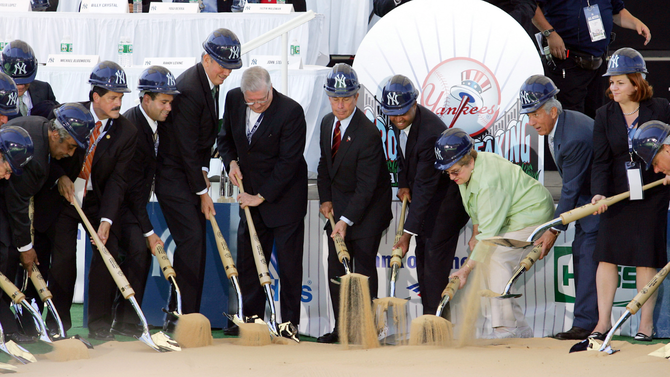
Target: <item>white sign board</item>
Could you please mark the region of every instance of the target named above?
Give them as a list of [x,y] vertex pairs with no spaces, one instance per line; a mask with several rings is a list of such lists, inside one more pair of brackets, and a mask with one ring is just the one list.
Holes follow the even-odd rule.
[[0,0],[0,13],[9,12],[26,12],[31,11],[31,7],[30,0]]
[[283,14],[289,14],[294,12],[293,4],[253,4],[247,3],[244,8],[243,13],[260,13]]
[[190,67],[196,64],[195,57],[150,57],[144,59],[143,66],[148,67],[154,65],[162,66],[169,69],[174,68],[181,68],[185,69]]
[[150,5],[149,13],[158,14],[174,14],[172,13],[192,14],[199,13],[199,2],[191,3],[176,3],[152,2]]
[[[271,67],[278,67],[282,65],[282,61],[281,56],[277,55],[251,55],[250,58],[250,66],[254,66]],[[288,57],[288,69],[302,69],[302,62],[300,57]]]
[[82,13],[128,13],[128,4],[127,0],[82,0],[80,11]]
[[65,67],[93,67],[99,63],[100,59],[99,55],[85,55],[63,54],[49,54],[47,59],[46,66]]

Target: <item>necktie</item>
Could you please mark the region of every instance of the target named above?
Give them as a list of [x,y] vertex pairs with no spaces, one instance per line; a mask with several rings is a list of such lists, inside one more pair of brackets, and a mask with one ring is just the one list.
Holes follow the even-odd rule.
[[338,120],[335,125],[335,128],[332,141],[332,146],[331,150],[332,154],[332,160],[334,160],[338,151],[341,142],[340,121]]
[[96,141],[101,133],[102,123],[101,121],[97,121],[94,130],[91,134],[89,138],[89,150],[86,156],[84,164],[80,173],[78,177],[86,180],[86,186],[88,186],[88,181],[90,177],[92,164],[95,150],[97,147]]
[[551,154],[554,161],[557,159],[555,159],[554,150],[554,139],[553,137],[548,135],[547,137],[548,139],[548,143],[550,151]]
[[403,131],[400,131],[400,145],[403,156],[407,157],[406,156],[406,147],[408,136],[407,138],[407,133]]
[[22,116],[26,116],[28,113],[28,111],[27,106],[23,100],[24,97],[22,96],[20,97],[19,98],[19,109]]

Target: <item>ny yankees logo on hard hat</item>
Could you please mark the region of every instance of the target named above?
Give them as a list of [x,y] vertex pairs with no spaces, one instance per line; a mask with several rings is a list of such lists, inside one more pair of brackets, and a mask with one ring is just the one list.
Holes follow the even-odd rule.
[[13,92],[9,94],[7,102],[8,105],[12,105],[12,106],[17,104],[17,93],[15,92]]
[[618,63],[619,55],[614,55],[610,58],[609,67],[612,68],[618,68]]
[[399,105],[398,97],[398,93],[396,92],[390,92],[388,93],[387,94],[387,105],[390,106],[395,106]]
[[171,86],[174,85],[175,85],[175,80],[171,73],[169,71],[166,76],[167,76],[167,84]]
[[435,155],[437,160],[443,160],[443,158],[441,154],[441,149],[437,147],[433,148],[435,149]]
[[238,59],[239,57],[240,51],[240,47],[238,46],[231,46],[229,50],[230,51],[229,58],[230,59]]
[[19,62],[15,64],[14,69],[14,74],[21,75],[19,74],[25,75],[27,72],[27,68],[25,62]]
[[534,102],[538,99],[533,95],[533,93],[526,91],[521,91],[520,96],[520,98],[523,104],[529,104]]
[[346,88],[346,77],[342,74],[338,74],[335,78],[335,88]]
[[116,84],[125,84],[126,82],[125,74],[124,71],[118,70],[115,72],[116,78]]

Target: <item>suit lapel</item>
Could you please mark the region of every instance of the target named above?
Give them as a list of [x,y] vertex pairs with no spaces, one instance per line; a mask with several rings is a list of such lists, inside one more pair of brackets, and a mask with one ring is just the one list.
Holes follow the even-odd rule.
[[200,83],[205,93],[206,103],[209,110],[209,113],[212,118],[213,123],[217,128],[218,122],[218,114],[216,108],[216,104],[214,103],[214,99],[211,94],[212,89],[210,88],[208,79],[201,62],[196,65],[198,75],[200,79]]
[[[265,110],[262,121],[257,129],[252,136],[249,146],[250,149],[266,134],[272,129],[273,121],[273,114],[275,114],[281,100],[277,91],[273,87],[273,99],[269,107]],[[245,130],[245,138],[246,136],[246,128]]]
[[322,150],[326,151],[325,153],[327,165],[331,174],[331,178],[333,177],[332,170],[333,165],[332,154],[332,146],[331,137],[333,132],[334,114],[330,113],[324,117],[323,125],[321,131],[321,146]]
[[110,118],[105,128],[107,131],[102,137],[98,143],[94,153],[93,161],[92,166],[96,165],[96,164],[104,153],[106,152],[111,144],[115,138],[116,132],[120,124],[116,124],[115,120]]
[[346,155],[349,149],[356,137],[356,134],[360,123],[358,118],[360,115],[360,110],[356,109],[356,110],[345,132],[342,136],[340,145],[334,161],[333,162],[333,172],[337,171],[342,161]]
[[565,125],[566,117],[568,115],[564,112],[559,115],[554,136],[554,153],[556,165],[562,177],[562,170],[561,166],[562,162],[562,158],[560,152],[560,148],[563,138],[563,133]]

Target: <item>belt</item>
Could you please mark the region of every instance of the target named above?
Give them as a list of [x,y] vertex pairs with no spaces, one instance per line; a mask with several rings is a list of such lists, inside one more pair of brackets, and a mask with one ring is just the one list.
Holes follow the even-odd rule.
[[569,53],[572,58],[579,67],[586,70],[597,70],[601,65],[604,59],[601,57],[583,53],[570,49]]

